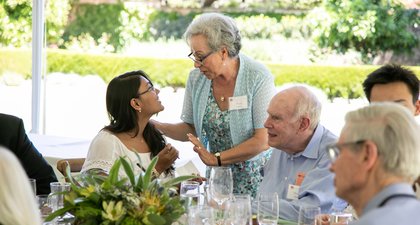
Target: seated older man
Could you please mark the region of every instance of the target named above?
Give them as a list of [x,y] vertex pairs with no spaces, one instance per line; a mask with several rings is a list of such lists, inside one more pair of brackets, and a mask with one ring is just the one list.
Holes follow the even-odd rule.
[[319,123],[321,111],[321,104],[317,98],[310,90],[303,86],[295,86],[284,90],[275,95],[271,101],[267,110],[269,115],[265,123],[269,135],[268,143],[273,149],[272,154],[264,169],[264,177],[258,193],[268,193],[277,192],[279,197],[279,217],[283,219],[297,221],[300,206],[305,205],[320,206],[322,213],[329,213],[332,209],[341,210],[346,206],[345,202],[337,198],[334,192],[333,175],[329,170],[330,163],[327,152],[325,150],[326,146],[336,141],[337,137]]
[[369,106],[355,111],[349,112],[346,116],[346,122],[337,144],[329,148],[329,154],[333,161],[331,171],[335,173],[336,194],[350,203],[354,208],[359,216],[359,220],[351,224],[387,225],[404,224],[419,224],[420,202],[416,198],[415,194],[411,187],[412,182],[420,172],[420,129],[411,113],[406,108],[394,103],[374,103]]

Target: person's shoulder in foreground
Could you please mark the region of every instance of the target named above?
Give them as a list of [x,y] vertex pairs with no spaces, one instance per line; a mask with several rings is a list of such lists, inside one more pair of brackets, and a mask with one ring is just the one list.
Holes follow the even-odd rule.
[[311,205],[320,207],[323,213],[329,213],[333,208],[340,209],[345,207],[345,203],[336,197],[334,193],[333,178],[333,174],[328,170],[329,163],[329,159],[325,149],[327,145],[335,142],[336,136],[319,124],[321,109],[321,104],[315,95],[306,87],[299,85],[284,90],[278,93],[271,101],[268,110],[269,116],[264,125],[268,130],[269,138],[268,142],[270,146],[274,148],[272,155],[264,170],[264,178],[260,188],[259,193],[264,193],[277,192],[280,198],[279,209],[279,217],[284,219],[296,221],[298,216],[299,207],[303,205]]
[[4,146],[15,154],[21,163],[25,170],[25,171],[30,178],[36,179],[37,190],[37,194],[50,194],[50,182],[58,181],[52,168],[43,157],[29,139],[25,131],[23,122],[20,118],[10,115],[0,113],[0,146]]
[[342,131],[338,142],[332,154],[334,158],[331,169],[335,174],[335,183],[337,195],[348,201],[353,207],[360,218],[352,224],[367,224],[371,225],[378,224],[384,225],[399,224],[419,224],[418,216],[420,212],[420,203],[411,187],[413,180],[417,177],[420,170],[420,141],[419,137],[420,129],[410,111],[398,104],[389,102],[373,103],[366,107],[347,113],[345,120],[345,125]]
[[25,224],[37,225],[41,225],[41,219],[32,189],[28,181],[28,177],[25,173],[16,156],[10,150],[0,147],[0,182],[1,186],[0,191],[0,224],[9,225],[21,225]]

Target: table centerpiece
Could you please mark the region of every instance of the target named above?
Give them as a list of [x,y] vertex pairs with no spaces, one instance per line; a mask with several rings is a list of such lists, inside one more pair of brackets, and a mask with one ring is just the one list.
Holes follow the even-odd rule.
[[[54,212],[47,217],[45,221],[50,221],[57,217],[62,216],[67,213],[74,215],[75,219],[74,224],[93,225],[164,225],[169,225],[178,220],[185,212],[183,202],[178,195],[175,186],[182,181],[194,178],[197,176],[182,176],[163,181],[155,178],[152,172],[157,162],[158,158],[153,158],[150,164],[144,173],[135,176],[131,165],[125,158],[121,157],[115,161],[107,177],[99,174],[80,175],[77,180],[73,178],[70,172],[70,168],[67,168],[71,185],[71,190],[64,193],[64,207]],[[126,177],[118,177],[121,165],[125,172]]]

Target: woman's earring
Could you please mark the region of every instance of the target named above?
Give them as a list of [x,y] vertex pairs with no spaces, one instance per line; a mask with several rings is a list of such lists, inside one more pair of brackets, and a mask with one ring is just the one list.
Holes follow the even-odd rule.
[[140,114],[141,112],[141,108],[140,107],[138,111],[139,111]]

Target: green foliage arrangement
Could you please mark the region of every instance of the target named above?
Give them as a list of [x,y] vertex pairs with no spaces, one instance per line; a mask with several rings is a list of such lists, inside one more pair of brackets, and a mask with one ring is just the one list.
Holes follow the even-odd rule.
[[420,24],[420,19],[418,10],[406,10],[400,1],[392,0],[324,0],[323,7],[315,8],[307,17],[314,40],[320,48],[325,48],[344,53],[351,49],[353,49],[361,53],[364,61],[369,62],[377,55],[381,52],[391,50],[397,53],[406,53],[410,51],[419,44],[419,39],[411,30]]
[[[47,217],[45,221],[49,221],[68,212],[74,215],[76,219],[75,224],[94,225],[169,225],[178,220],[185,211],[182,200],[176,195],[176,191],[171,189],[175,185],[185,180],[193,178],[196,176],[181,176],[162,183],[152,177],[152,170],[156,164],[158,159],[157,157],[153,158],[145,173],[136,177],[130,164],[127,160],[121,157],[113,165],[107,177],[94,175],[88,176],[81,176],[77,183],[73,177],[69,176],[71,183],[71,190],[65,194],[64,207],[56,211]],[[118,175],[121,165],[128,177],[121,179]],[[71,168],[67,168],[69,173]],[[79,183],[83,184],[81,187]]]
[[[152,58],[130,57],[114,54],[95,54],[77,53],[61,50],[49,50],[47,56],[47,73],[53,72],[74,73],[81,75],[98,75],[107,82],[118,75],[128,71],[141,69],[147,72],[151,79],[160,86],[185,87],[188,75],[193,66],[190,59],[162,59]],[[331,100],[337,97],[352,99],[364,96],[361,84],[369,73],[378,68],[378,66],[334,66],[312,65],[286,65],[266,63],[266,65],[275,77],[275,85],[280,86],[286,83],[305,83],[321,89]],[[0,49],[0,75],[10,71],[24,75],[29,78],[31,77],[30,51]],[[420,77],[420,67],[408,67],[412,70]]]

